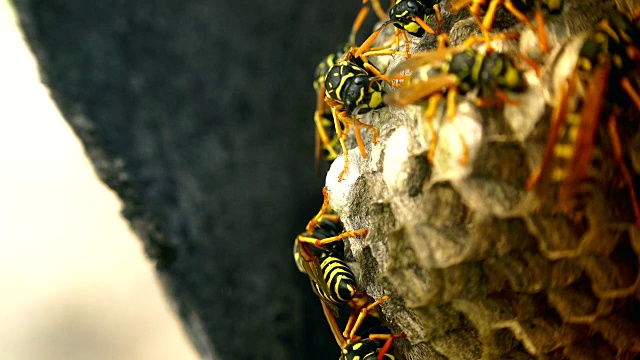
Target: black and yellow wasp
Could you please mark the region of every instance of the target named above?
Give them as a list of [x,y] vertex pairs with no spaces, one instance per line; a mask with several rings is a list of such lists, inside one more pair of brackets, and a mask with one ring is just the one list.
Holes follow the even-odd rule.
[[348,42],[339,47],[337,51],[326,56],[316,67],[314,75],[313,87],[317,94],[316,109],[314,119],[316,126],[316,144],[315,148],[316,166],[324,151],[324,157],[326,161],[331,162],[337,157],[337,150],[336,146],[339,142],[335,130],[330,130],[335,127],[332,120],[329,126],[326,119],[333,117],[328,106],[325,102],[325,80],[330,68],[336,64],[341,57],[355,45],[356,35],[364,20],[368,14],[369,8],[363,6],[354,21]]
[[[435,0],[399,0],[389,9],[389,20],[385,22],[367,38],[355,55],[359,56],[371,47],[372,44],[383,29],[388,25],[392,24],[399,30],[396,30],[396,42],[399,38],[398,35],[403,36],[406,48],[406,56],[409,56],[410,48],[409,40],[406,34],[409,34],[415,37],[422,37],[426,33],[437,35],[441,33],[442,25],[442,18],[439,6],[439,1]],[[427,23],[427,17],[431,15],[435,15],[438,29],[434,31]],[[378,3],[378,0],[373,0],[374,3]]]
[[332,313],[337,313],[335,305],[347,303],[357,294],[357,289],[355,277],[352,271],[344,261],[344,246],[341,240],[345,238],[366,235],[368,230],[364,229],[345,231],[339,217],[333,214],[327,214],[328,204],[328,195],[325,187],[323,191],[324,200],[322,207],[316,216],[309,221],[305,232],[297,236],[294,243],[294,259],[299,270],[309,276],[313,290],[321,299],[324,307],[329,307]]
[[[337,157],[337,152],[332,148],[333,139],[328,133],[324,124],[325,114],[330,112],[334,122],[335,136],[340,144],[345,158],[344,168],[338,177],[341,181],[348,168],[348,152],[345,143],[349,130],[353,129],[358,146],[362,156],[366,158],[366,153],[359,127],[367,128],[373,132],[373,142],[377,141],[378,135],[377,131],[373,126],[362,123],[357,116],[382,107],[382,81],[392,82],[368,61],[368,57],[393,54],[397,52],[386,47],[370,49],[362,54],[355,56],[359,48],[347,44],[337,52],[327,57],[317,66],[314,83],[317,94],[317,104],[314,119],[316,124],[318,145],[316,147],[316,157],[320,153],[319,148],[323,148],[328,154],[327,160]],[[355,35],[368,13],[368,7],[363,7],[354,23],[350,37],[351,45],[355,40]]]
[[[368,61],[368,57],[394,54],[395,50],[385,49],[371,50],[360,56],[355,56],[358,48],[352,47],[330,68],[326,76],[324,84],[325,93],[324,101],[329,107],[333,117],[337,136],[343,151],[345,161],[343,170],[338,176],[341,181],[348,169],[348,152],[345,142],[349,129],[353,129],[359,150],[362,156],[366,158],[366,152],[359,128],[364,127],[373,132],[373,142],[376,143],[378,138],[378,131],[372,126],[364,123],[359,120],[357,116],[385,106],[382,100],[383,94],[382,82],[386,81],[393,86],[392,78],[384,74]],[[316,124],[320,123],[322,114],[320,107],[316,111]]]
[[[544,21],[542,9],[544,9],[550,13],[559,13],[562,9],[564,0],[448,0],[444,7],[447,12],[456,13],[464,8],[468,7],[471,15],[475,17],[483,33],[487,36],[493,25],[497,9],[501,5],[521,22],[525,24],[536,33],[537,31],[540,47],[543,53],[548,53],[548,42],[544,25]],[[538,27],[533,26],[532,22],[526,14],[533,10]],[[484,18],[480,18],[481,12],[485,12]]]
[[[528,190],[535,188],[546,195],[553,191],[556,195],[560,210],[579,219],[586,200],[590,194],[589,186],[598,179],[593,164],[599,132],[606,133],[614,162],[623,181],[629,189],[636,225],[640,227],[640,211],[631,174],[625,162],[624,145],[620,130],[621,126],[637,128],[639,124],[619,124],[618,117],[623,108],[636,109],[635,119],[640,111],[640,96],[632,84],[631,77],[639,75],[640,59],[640,12],[636,11],[631,17],[617,12],[599,22],[594,30],[588,34],[581,46],[574,70],[560,87],[552,115],[550,128],[540,167],[531,175],[527,183]],[[631,131],[623,130],[622,135]]]
[[[398,107],[403,107],[426,100],[427,105],[423,120],[427,122],[431,133],[431,141],[428,157],[432,163],[437,143],[437,136],[432,122],[440,102],[445,95],[447,96],[447,118],[451,120],[455,117],[457,95],[467,93],[473,90],[478,90],[477,105],[483,105],[499,103],[517,103],[508,97],[507,92],[522,92],[526,87],[523,72],[517,67],[512,56],[506,53],[488,52],[479,51],[471,47],[473,43],[480,41],[481,37],[471,38],[464,44],[458,47],[448,48],[441,47],[437,50],[415,54],[397,67],[394,72],[410,71],[409,76],[395,92],[385,95],[384,100],[386,104]],[[463,157],[460,161],[462,165],[467,163],[466,145],[461,134],[460,138],[463,143]],[[513,38],[512,34],[502,34],[493,37],[494,40]]]

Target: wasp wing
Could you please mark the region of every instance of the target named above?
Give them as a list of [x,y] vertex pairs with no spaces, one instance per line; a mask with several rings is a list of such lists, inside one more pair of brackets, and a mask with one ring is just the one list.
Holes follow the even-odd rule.
[[336,317],[338,314],[338,310],[335,305],[326,301],[325,296],[318,293],[318,289],[316,289],[316,285],[325,294],[330,294],[330,291],[324,278],[319,259],[316,257],[310,249],[308,244],[298,240],[303,235],[299,235],[296,241],[301,260],[299,263],[304,269],[304,271],[309,277],[313,291],[334,313]]
[[447,56],[460,51],[463,50],[463,47],[451,47],[432,51],[428,51],[415,54],[412,54],[412,56],[396,66],[390,74],[397,74],[406,71],[413,71],[423,66],[432,64],[446,60]]
[[445,73],[429,77],[431,78],[410,81],[397,88],[394,92],[386,94],[384,98],[384,102],[389,105],[399,107],[404,107],[408,105],[413,104],[420,100],[423,100],[434,93],[457,86],[458,78],[454,75]]

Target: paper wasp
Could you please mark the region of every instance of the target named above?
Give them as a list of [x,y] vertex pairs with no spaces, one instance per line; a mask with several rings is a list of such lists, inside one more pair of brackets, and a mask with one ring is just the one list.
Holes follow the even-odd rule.
[[[518,103],[508,98],[506,91],[521,92],[527,87],[522,72],[515,64],[512,56],[504,53],[490,52],[484,52],[474,49],[471,45],[481,39],[481,37],[470,38],[465,44],[458,47],[446,48],[441,45],[438,50],[415,54],[397,67],[394,72],[410,71],[410,75],[395,92],[385,95],[384,100],[386,104],[398,107],[403,107],[426,100],[427,104],[423,119],[427,122],[432,138],[428,155],[429,161],[433,162],[437,141],[437,135],[434,129],[433,120],[440,102],[446,94],[447,107],[446,116],[450,121],[455,117],[456,107],[456,98],[458,94],[464,94],[477,89],[479,98],[475,102],[479,105],[483,105],[499,103]],[[464,165],[467,161],[466,144],[459,133],[463,146],[463,157],[459,162]],[[492,37],[496,40],[514,38],[513,34],[503,34]]]
[[640,227],[640,211],[631,174],[625,162],[624,146],[619,129],[618,115],[623,107],[631,107],[640,112],[640,96],[632,84],[629,76],[638,74],[640,63],[640,51],[638,47],[640,39],[640,12],[636,11],[630,18],[620,13],[615,13],[599,22],[595,30],[588,34],[580,49],[575,67],[572,73],[560,86],[558,99],[551,118],[551,126],[540,166],[530,177],[527,182],[527,188],[547,193],[549,189],[556,189],[560,209],[566,213],[575,216],[585,206],[584,202],[589,195],[588,187],[594,180],[594,169],[592,165],[596,146],[597,136],[601,129],[605,129],[614,161],[624,182],[629,189],[636,225]]
[[[356,56],[362,55],[371,45],[383,29],[388,25],[392,24],[397,28],[396,33],[396,39],[398,39],[398,30],[404,39],[407,57],[409,56],[410,48],[409,40],[406,34],[409,34],[415,37],[422,37],[426,33],[437,35],[441,33],[442,25],[442,18],[439,6],[439,1],[435,0],[397,0],[395,4],[389,11],[389,20],[384,23],[367,38],[356,54]],[[434,31],[426,22],[429,15],[435,15],[437,23],[437,30]],[[374,4],[379,0],[373,0]]]
[[294,259],[299,270],[308,275],[313,289],[323,302],[323,306],[328,306],[333,312],[337,313],[335,305],[349,302],[357,293],[355,276],[344,260],[344,245],[340,240],[349,237],[353,237],[367,234],[367,229],[345,231],[339,217],[333,214],[327,214],[328,202],[328,195],[325,187],[323,193],[324,199],[322,207],[316,216],[310,220],[306,227],[306,231],[296,237],[294,244]]
[[[339,177],[341,181],[348,168],[348,152],[345,142],[349,129],[353,129],[358,146],[362,156],[366,158],[366,152],[359,127],[367,128],[373,132],[373,143],[377,142],[378,132],[373,126],[362,123],[358,118],[358,114],[364,114],[384,106],[382,102],[383,91],[381,81],[386,81],[393,85],[389,78],[368,61],[368,57],[374,56],[391,55],[397,52],[386,47],[374,48],[356,56],[359,48],[347,45],[340,51],[329,56],[318,66],[314,83],[317,94],[317,104],[314,119],[316,124],[317,136],[316,154],[321,153],[317,148],[322,147],[328,154],[330,160],[338,155],[332,147],[332,140],[323,124],[323,118],[327,112],[331,112],[333,119],[337,138],[345,156],[345,166]],[[354,23],[350,39],[355,42],[355,34],[368,13],[368,8],[363,7]]]
[[[483,33],[487,36],[492,27],[498,6],[501,5],[521,22],[525,24],[531,29],[538,34],[540,48],[544,54],[549,51],[548,46],[548,42],[544,25],[544,19],[542,13],[542,8],[546,9],[549,13],[557,13],[561,11],[563,4],[563,0],[448,0],[445,6],[445,10],[449,12],[455,13],[468,6],[471,15],[475,17]],[[534,15],[538,27],[534,27],[526,13],[534,9]],[[484,18],[480,19],[480,13],[485,12]]]

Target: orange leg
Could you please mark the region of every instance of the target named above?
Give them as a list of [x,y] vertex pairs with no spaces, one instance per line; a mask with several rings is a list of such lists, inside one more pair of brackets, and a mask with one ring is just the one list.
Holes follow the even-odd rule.
[[357,318],[352,327],[346,327],[343,333],[344,337],[352,342],[355,342],[359,340],[359,337],[355,334],[359,328],[367,315],[374,307],[385,301],[389,300],[389,296],[383,296],[366,307],[361,309],[359,314]]
[[537,25],[537,30],[540,48],[543,54],[547,54],[549,51],[549,47],[548,40],[544,23],[544,18],[541,10],[538,5],[535,12],[535,17]]
[[429,98],[427,110],[425,112],[423,120],[427,123],[429,131],[431,136],[431,140],[429,146],[429,150],[427,156],[429,163],[433,164],[434,160],[435,152],[438,141],[438,135],[433,125],[433,118],[437,110],[438,105],[443,96],[442,93],[436,93]]
[[554,152],[554,148],[560,137],[560,133],[566,122],[569,103],[569,97],[575,93],[576,79],[570,78],[560,87],[560,91],[558,95],[559,102],[554,108],[550,119],[551,127],[548,134],[547,139],[540,166],[530,175],[526,182],[525,188],[530,191],[539,183],[542,174],[550,165]]
[[518,105],[520,104],[520,100],[516,100],[509,98],[505,91],[502,90],[498,88],[495,89],[495,94],[498,99],[503,103],[513,105]]
[[420,25],[420,27],[428,33],[434,35],[437,33],[427,24],[421,18],[417,16],[415,16],[414,19],[415,22]]
[[457,89],[455,88],[450,88],[447,94],[447,118],[450,120],[454,118],[455,117],[456,109],[456,105]]
[[384,27],[381,27],[375,31],[363,42],[355,53],[354,56],[356,57],[360,57],[366,50],[370,48],[372,44],[375,40]]
[[628,78],[627,77],[623,77],[621,81],[621,86],[626,93],[628,94],[638,110],[640,111],[640,96],[633,86],[631,84]]
[[311,233],[313,232],[313,228],[317,225],[318,225],[321,219],[326,212],[328,207],[328,194],[327,187],[324,187],[322,191],[323,197],[323,203],[318,213],[311,219],[307,225],[306,230],[306,232]]
[[536,77],[540,78],[540,71],[541,71],[537,63],[536,63],[531,59],[519,53],[515,53],[514,55],[516,56],[522,61],[532,68],[535,72],[536,73]]
[[438,45],[437,50],[441,50],[445,49],[450,42],[450,40],[448,34],[439,34],[437,37],[437,41]]
[[357,119],[355,119],[356,121],[356,129],[357,127],[357,126],[361,126],[373,132],[373,137],[372,141],[375,145],[378,141],[379,137],[379,133],[377,129],[374,126],[364,123]]
[[368,231],[367,229],[360,229],[356,230],[346,231],[338,235],[332,237],[328,237],[323,239],[318,239],[310,237],[302,236],[298,236],[298,241],[305,243],[310,243],[317,247],[323,247],[327,244],[338,241],[342,240],[349,237],[356,237],[362,235],[367,235]]
[[[343,150],[344,160],[345,161],[343,169],[339,175],[337,180],[341,181],[348,170],[349,163],[348,154],[348,150],[345,143],[348,133],[349,120],[351,119],[346,115],[346,111],[342,106],[342,104],[332,99],[328,96],[325,96],[325,102],[331,107],[331,111],[334,119],[334,123],[336,131],[336,135],[339,140],[342,150]],[[344,132],[340,124],[340,123],[345,125]]]
[[[384,21],[388,19],[388,15],[387,14],[383,9],[379,1],[380,0],[371,0],[371,3],[375,13],[381,21]],[[370,1],[368,0],[363,0],[363,5],[368,3]]]
[[453,121],[456,111],[456,102],[457,92],[456,88],[450,88],[447,95],[447,117],[455,128],[460,140],[462,147],[462,156],[460,160],[460,164],[464,166],[468,163],[468,147],[462,133]]
[[434,8],[436,18],[437,26],[436,34],[439,35],[442,33],[442,25],[443,19],[440,10],[439,4],[435,4],[433,7],[433,10]]
[[359,128],[358,125],[359,120],[354,116],[353,118],[352,116],[354,130],[356,141],[362,157],[366,159],[366,149],[362,139],[362,136]]
[[368,339],[375,340],[385,340],[385,344],[380,350],[378,354],[377,360],[384,360],[385,356],[388,352],[392,345],[394,340],[400,338],[406,338],[407,335],[403,333],[398,334],[371,334]]
[[[324,98],[325,90],[323,86],[318,90],[318,94],[317,105],[316,110],[314,114],[314,119],[316,126],[316,133],[319,138],[320,142],[325,150],[329,153],[329,157],[335,158],[337,155],[331,144],[331,140],[328,135],[325,129],[323,122],[323,116],[325,109],[325,105]],[[319,146],[316,147],[319,148]]]
[[620,168],[624,180],[629,188],[631,200],[634,212],[636,227],[640,228],[640,207],[637,199],[631,174],[629,170],[624,162],[621,142],[617,128],[617,120],[614,115],[610,115],[608,122],[608,132],[611,139],[614,157],[614,159]]
[[354,45],[356,42],[356,35],[361,26],[369,12],[369,8],[364,6],[363,6],[357,16],[352,27],[352,29],[349,38],[349,44]]

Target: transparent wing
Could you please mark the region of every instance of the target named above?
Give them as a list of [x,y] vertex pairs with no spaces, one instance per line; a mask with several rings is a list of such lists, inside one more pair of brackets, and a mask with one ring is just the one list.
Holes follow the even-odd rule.
[[413,104],[420,100],[424,100],[433,93],[457,86],[457,76],[450,74],[440,74],[424,80],[411,81],[405,85],[398,87],[394,92],[386,94],[384,98],[384,102],[389,105],[399,107],[404,107],[408,105]]

